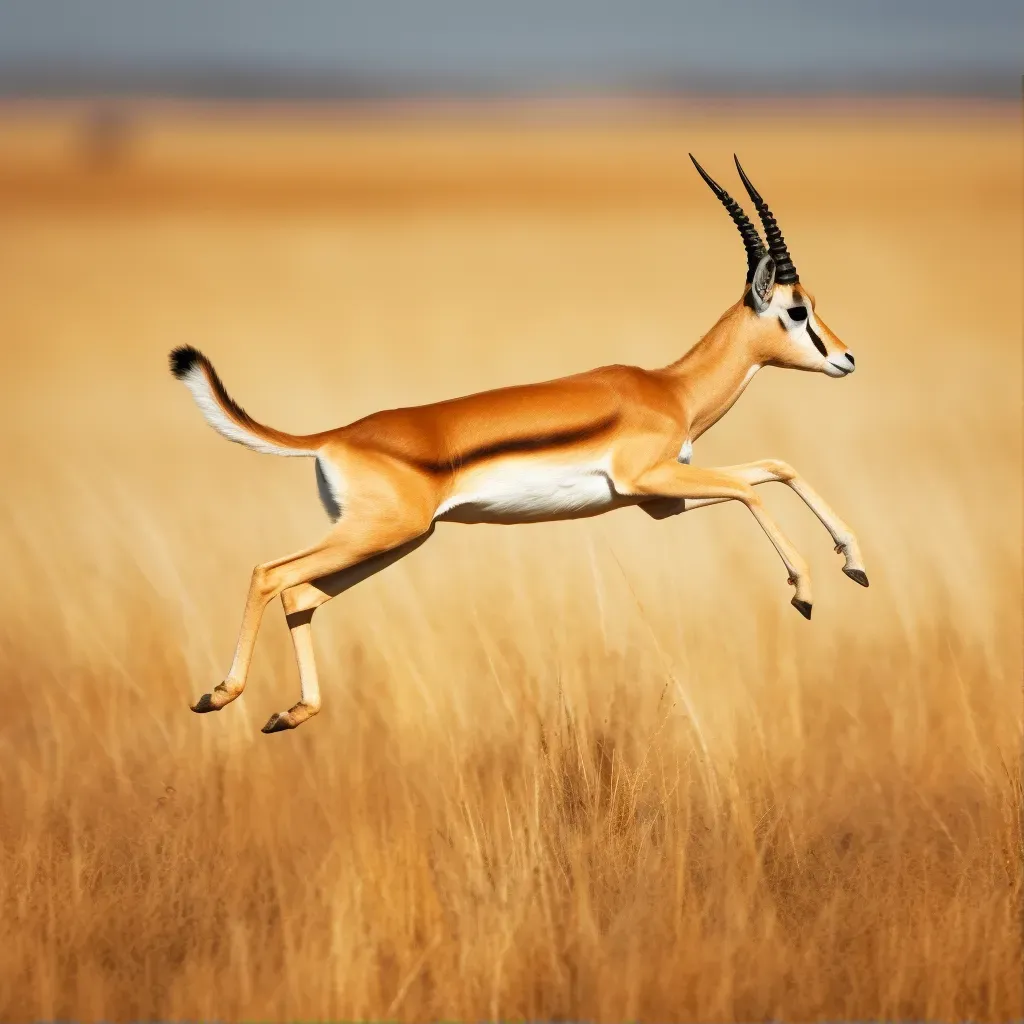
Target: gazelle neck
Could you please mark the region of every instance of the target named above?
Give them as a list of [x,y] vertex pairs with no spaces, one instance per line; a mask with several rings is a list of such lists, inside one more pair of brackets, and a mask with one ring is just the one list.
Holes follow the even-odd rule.
[[693,441],[718,421],[733,405],[762,364],[758,361],[743,306],[739,304],[727,312],[710,331],[680,359],[663,371],[675,381],[682,394],[689,420],[688,439]]

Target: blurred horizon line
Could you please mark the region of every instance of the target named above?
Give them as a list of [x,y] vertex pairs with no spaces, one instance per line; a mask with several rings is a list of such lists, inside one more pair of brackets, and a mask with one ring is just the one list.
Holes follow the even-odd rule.
[[674,75],[626,76],[599,84],[526,84],[498,76],[467,81],[464,77],[433,75],[386,75],[277,71],[242,66],[226,69],[168,67],[134,71],[89,67],[53,69],[0,67],[0,100],[113,100],[224,101],[255,104],[284,102],[327,103],[390,101],[563,101],[603,99],[638,102],[680,99],[722,98],[803,99],[872,99],[877,97],[936,99],[1021,99],[1024,82],[1023,77],[983,71],[860,75],[787,74],[683,73]]
[[[880,189],[907,202],[930,203],[915,150],[920,132],[943,123],[950,138],[962,139],[945,155],[947,174],[970,167],[974,191],[961,196],[962,203],[988,203],[992,194],[1007,187],[1005,149],[1018,134],[1019,104],[998,100],[792,100],[782,103],[760,96],[631,104],[619,101],[464,103],[351,103],[332,107],[291,104],[265,105],[85,101],[0,104],[0,208],[139,206],[214,204],[223,209],[273,205],[297,209],[355,206],[392,209],[454,204],[484,208],[496,202],[583,208],[623,201],[683,205],[708,196],[685,155],[691,148],[708,160],[711,173],[728,173],[728,153],[761,148],[760,129],[786,115],[790,139],[808,133],[836,159],[829,182],[820,182],[819,160],[797,160],[785,169],[790,186],[800,184],[806,204],[842,195],[844,202]],[[864,174],[868,166],[885,166],[885,174]]]

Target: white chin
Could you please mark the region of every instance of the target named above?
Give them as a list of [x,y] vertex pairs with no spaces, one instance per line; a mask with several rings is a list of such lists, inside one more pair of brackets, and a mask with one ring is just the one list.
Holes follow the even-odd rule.
[[830,362],[826,362],[824,372],[831,377],[838,378],[848,376],[851,371],[847,371],[838,367]]

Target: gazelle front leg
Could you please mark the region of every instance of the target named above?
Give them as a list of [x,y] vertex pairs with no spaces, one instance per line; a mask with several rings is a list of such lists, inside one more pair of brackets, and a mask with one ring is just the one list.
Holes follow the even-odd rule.
[[[844,574],[866,588],[869,583],[857,540],[854,534],[816,491],[788,464],[779,460],[769,459],[734,466],[722,467],[721,471],[737,475],[753,487],[770,482],[781,482],[787,484],[815,514],[833,538],[836,552],[845,556]],[[725,499],[686,500],[686,510]]]
[[662,463],[640,474],[638,478],[629,484],[628,493],[656,498],[695,500],[708,499],[709,503],[727,500],[739,500],[747,506],[774,545],[788,571],[788,582],[797,589],[791,603],[805,618],[810,619],[812,608],[811,586],[806,563],[764,509],[751,484],[740,475],[726,470],[704,469],[672,461]]
[[842,521],[818,493],[786,463],[775,460],[767,460],[753,465],[762,469],[794,490],[828,530],[834,541],[836,552],[844,555],[845,561],[843,572],[861,586],[868,587],[869,583],[856,537],[846,524]]

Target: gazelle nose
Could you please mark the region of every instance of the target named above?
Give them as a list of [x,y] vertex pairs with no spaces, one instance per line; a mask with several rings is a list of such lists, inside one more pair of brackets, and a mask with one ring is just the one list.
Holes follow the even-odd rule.
[[851,367],[855,366],[855,360],[853,354],[848,351],[844,353],[845,358],[849,363]]

